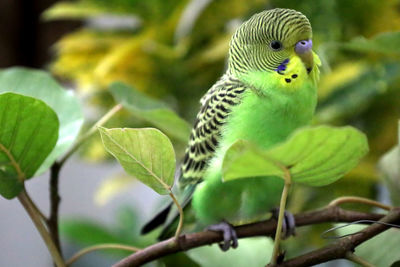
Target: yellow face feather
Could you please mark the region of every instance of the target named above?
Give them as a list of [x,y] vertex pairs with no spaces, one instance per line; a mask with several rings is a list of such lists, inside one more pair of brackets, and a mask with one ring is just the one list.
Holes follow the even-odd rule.
[[319,78],[319,68],[321,62],[317,54],[313,53],[313,59],[314,65],[310,73],[308,73],[305,65],[301,58],[297,54],[293,53],[289,60],[285,70],[281,72],[277,72],[255,71],[240,75],[239,79],[245,82],[256,94],[261,95],[272,88],[275,90],[283,90],[290,93],[302,88],[303,88],[305,83],[311,83],[315,86]]
[[277,72],[274,73],[274,78],[278,79],[282,88],[290,90],[296,90],[304,85],[305,82],[310,81],[315,84],[318,82],[319,72],[319,67],[321,63],[318,55],[312,52],[313,60],[313,64],[311,72],[309,74],[303,60],[296,54],[294,54],[290,57],[289,62],[285,71],[281,75]]
[[281,74],[277,72],[273,73],[274,79],[279,80],[279,87],[277,88],[282,88],[289,91],[297,90],[299,88],[303,85],[305,81],[309,80],[309,76],[305,67],[302,61],[297,55],[290,56],[289,62],[287,66],[285,71]]

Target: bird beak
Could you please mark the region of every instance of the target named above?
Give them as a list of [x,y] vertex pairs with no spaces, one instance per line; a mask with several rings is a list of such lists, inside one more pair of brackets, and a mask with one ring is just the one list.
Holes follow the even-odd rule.
[[313,65],[313,61],[312,44],[312,40],[310,39],[308,40],[302,40],[297,43],[296,42],[295,49],[296,54],[300,57],[306,68],[308,73],[310,73],[312,69]]

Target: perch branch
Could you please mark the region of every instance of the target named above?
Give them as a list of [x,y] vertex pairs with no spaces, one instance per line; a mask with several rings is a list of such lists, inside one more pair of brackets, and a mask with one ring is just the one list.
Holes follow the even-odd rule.
[[[349,236],[329,245],[325,247],[285,261],[280,264],[279,267],[290,266],[310,266],[329,261],[337,259],[344,259],[348,258],[349,252],[353,252],[357,246],[364,242],[381,233],[391,227],[378,223],[374,223],[356,234]],[[394,208],[385,216],[378,221],[388,223],[398,223],[400,220],[400,208]]]
[[[221,233],[209,231],[195,233],[182,235],[178,238],[180,239],[172,238],[152,245],[123,259],[112,267],[118,267],[139,266],[146,263],[160,258],[164,256],[187,250],[194,248],[220,242],[224,239]],[[384,215],[372,213],[366,213],[344,210],[336,206],[329,206],[323,209],[315,211],[303,213],[295,215],[296,226],[302,226],[321,223],[334,222],[351,222],[359,220],[378,220],[385,216]],[[272,236],[275,232],[277,223],[276,220],[270,220],[244,225],[235,227],[238,238],[252,237],[257,236]]]

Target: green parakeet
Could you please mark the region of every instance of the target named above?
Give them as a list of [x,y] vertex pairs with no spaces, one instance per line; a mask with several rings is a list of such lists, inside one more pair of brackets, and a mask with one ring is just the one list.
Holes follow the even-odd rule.
[[[201,107],[194,125],[180,172],[179,185],[183,205],[190,206],[190,211],[194,213],[197,225],[207,225],[225,221],[235,225],[256,220],[265,217],[272,208],[278,205],[284,182],[276,177],[241,179],[223,183],[221,171],[223,157],[227,149],[236,141],[240,139],[249,141],[262,148],[268,148],[284,140],[296,129],[309,123],[313,116],[317,101],[317,89],[316,84],[319,77],[319,58],[312,50],[312,30],[308,19],[298,11],[286,9],[274,9],[255,14],[238,28],[231,39],[226,73],[216,82],[200,100]],[[173,221],[171,216],[167,216],[170,211],[170,205],[143,228],[145,233],[167,220],[168,225]]]

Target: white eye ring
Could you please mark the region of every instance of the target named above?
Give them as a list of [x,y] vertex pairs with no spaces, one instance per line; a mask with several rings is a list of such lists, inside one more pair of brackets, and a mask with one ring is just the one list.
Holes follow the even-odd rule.
[[282,43],[281,42],[277,40],[273,40],[272,42],[271,40],[269,47],[270,45],[270,48],[274,51],[278,51],[282,49],[283,47]]

